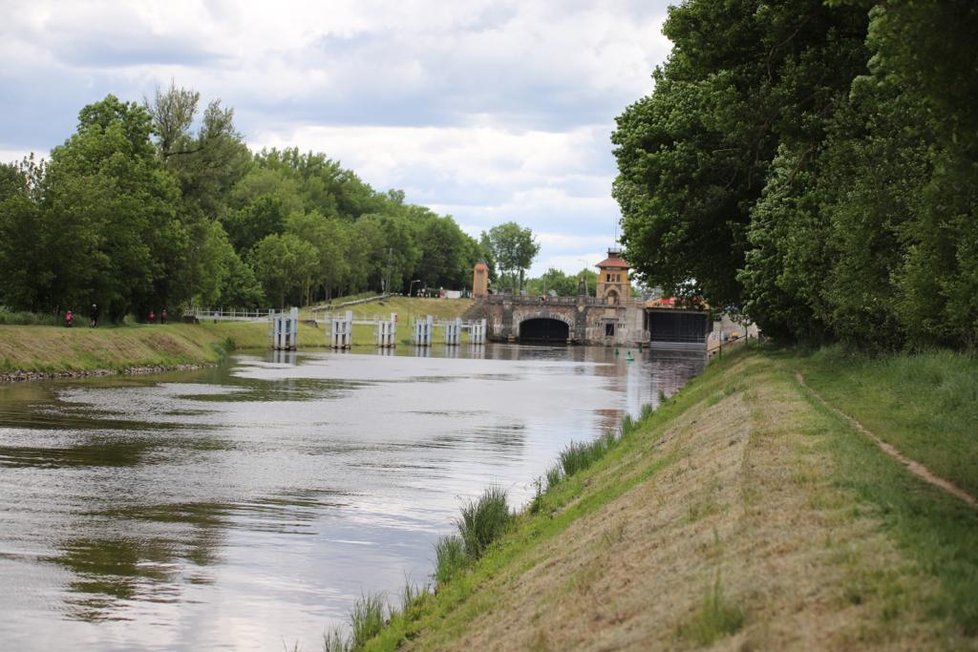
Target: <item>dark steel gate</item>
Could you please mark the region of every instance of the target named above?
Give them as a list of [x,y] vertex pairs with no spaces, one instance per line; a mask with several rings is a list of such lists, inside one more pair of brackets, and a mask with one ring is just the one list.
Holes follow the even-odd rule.
[[519,337],[519,342],[534,343],[566,344],[569,338],[569,327],[564,321],[548,318],[534,318],[525,320],[520,324]]
[[708,312],[671,309],[646,309],[645,320],[645,327],[650,336],[651,343],[701,344],[705,346],[712,326]]

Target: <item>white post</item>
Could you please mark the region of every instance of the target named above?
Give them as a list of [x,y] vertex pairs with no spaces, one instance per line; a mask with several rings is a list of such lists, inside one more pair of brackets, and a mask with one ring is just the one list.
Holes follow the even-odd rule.
[[447,346],[456,346],[460,344],[461,338],[462,323],[460,317],[454,320],[446,323],[445,327],[446,329],[446,334],[445,341]]
[[414,345],[421,347],[431,347],[433,327],[433,317],[429,315],[424,319],[416,319],[414,323]]
[[352,311],[347,311],[345,315],[345,333],[343,341],[343,347],[348,349],[352,347],[352,339],[353,317]]
[[331,320],[331,347],[334,349],[344,349],[351,348],[352,344],[352,311],[347,311],[344,317],[333,316]]
[[390,320],[383,320],[378,318],[376,325],[377,346],[383,348],[395,347],[396,319],[396,314],[392,313]]
[[295,350],[297,347],[298,323],[298,308],[293,307],[288,314],[284,313],[277,313],[270,311],[271,320],[272,348],[275,350]]
[[468,322],[469,338],[469,344],[472,345],[484,344],[486,340],[486,319]]
[[299,309],[293,306],[290,312],[289,327],[289,350],[297,350],[298,336]]

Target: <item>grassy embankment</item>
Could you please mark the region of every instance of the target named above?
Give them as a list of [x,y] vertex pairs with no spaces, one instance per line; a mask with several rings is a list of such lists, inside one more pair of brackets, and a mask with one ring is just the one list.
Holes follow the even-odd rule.
[[[528,511],[512,519],[504,536],[487,547],[479,560],[449,572],[434,594],[415,592],[407,609],[366,645],[367,649],[668,649],[714,645],[730,649],[978,649],[978,510],[918,479],[814,397],[813,390],[949,480],[974,492],[978,457],[978,360],[943,353],[875,360],[830,352],[808,357],[747,351],[725,357],[620,439],[590,468],[559,479]],[[797,371],[802,371],[811,390],[798,384]]]
[[[268,322],[205,322],[198,325],[171,323],[164,325],[101,326],[93,330],[78,324],[70,329],[59,326],[35,325],[0,325],[0,374],[20,371],[47,374],[103,370],[118,371],[135,368],[171,367],[215,363],[231,349],[266,349],[270,346]],[[470,306],[472,301],[406,298],[398,297],[382,302],[373,302],[354,307],[354,315],[363,318],[397,312],[399,318],[397,337],[399,343],[410,342],[412,321],[415,317],[431,314],[439,318],[455,318]],[[299,327],[299,348],[306,349],[326,346],[326,332],[322,324],[313,325],[307,321]],[[354,332],[354,341],[357,347],[374,347],[373,331],[371,326],[357,325]],[[312,319],[307,312],[301,319]]]

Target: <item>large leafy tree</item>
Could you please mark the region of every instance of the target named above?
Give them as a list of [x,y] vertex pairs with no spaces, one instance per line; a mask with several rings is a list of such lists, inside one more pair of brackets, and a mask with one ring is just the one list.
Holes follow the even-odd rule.
[[317,253],[313,245],[292,234],[273,234],[266,237],[256,244],[250,254],[250,262],[255,271],[255,275],[264,288],[266,298],[278,308],[285,308],[288,304],[297,305],[308,292],[310,285],[315,282],[317,273]]
[[286,230],[314,246],[316,253],[316,277],[307,294],[306,301],[310,302],[315,298],[331,299],[334,291],[346,285],[351,275],[349,252],[352,245],[352,225],[336,217],[325,217],[316,211],[306,213],[294,213],[287,219]]
[[45,178],[41,206],[50,281],[45,290],[49,307],[68,302],[75,304],[99,303],[111,319],[118,320],[146,305],[165,305],[171,298],[160,294],[168,276],[176,271],[170,267],[188,241],[187,231],[177,218],[178,188],[173,178],[163,170],[150,138],[151,116],[141,105],[123,102],[111,95],[80,110],[78,131],[61,146],[54,148]]
[[978,78],[973,74],[978,60],[978,4],[964,0],[867,1],[863,0],[791,0],[782,3],[736,0],[721,3],[689,0],[671,11],[665,30],[676,46],[667,64],[655,72],[656,90],[624,112],[614,137],[620,172],[614,191],[622,207],[625,244],[640,274],[667,287],[688,283],[713,303],[740,306],[771,335],[812,340],[836,339],[875,346],[928,345],[976,346],[978,339],[978,181],[974,161],[978,159]]
[[422,252],[412,277],[420,282],[421,287],[431,287],[462,288],[470,284],[473,267],[479,256],[478,245],[473,239],[462,231],[450,216],[439,216],[427,209],[419,207],[408,208],[409,217],[418,229],[418,243]]
[[30,158],[17,165],[0,165],[0,304],[34,310],[52,308],[50,300],[42,294],[52,281],[52,272],[46,264],[46,244],[49,236],[38,205],[36,193],[38,185],[43,178],[44,166]]
[[492,259],[498,269],[499,273],[515,281],[516,289],[522,291],[524,286],[525,274],[539,251],[540,247],[534,238],[532,231],[527,227],[520,227],[516,222],[508,222],[493,227],[484,235],[483,240],[490,250]]
[[865,34],[865,10],[848,6],[828,7],[820,0],[793,0],[781,3],[741,0],[722,2],[691,0],[671,9],[663,31],[675,44],[668,62],[654,72],[654,93],[629,107],[620,118],[613,138],[620,171],[613,192],[622,209],[623,243],[640,279],[678,294],[685,292],[699,294],[715,305],[739,305],[744,300],[737,273],[744,265],[751,210],[762,194],[781,140],[802,144],[799,162],[803,167],[825,132],[824,119],[839,96],[846,94],[854,70],[866,61],[861,45]]

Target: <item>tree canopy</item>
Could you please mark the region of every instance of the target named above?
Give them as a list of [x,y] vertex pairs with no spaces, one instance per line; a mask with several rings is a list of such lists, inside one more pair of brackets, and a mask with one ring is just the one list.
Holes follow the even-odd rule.
[[451,216],[438,215],[424,207],[408,204],[401,190],[377,191],[324,154],[288,149],[251,152],[234,126],[234,112],[214,99],[200,112],[201,94],[172,84],[142,103],[124,102],[111,95],[80,110],[77,130],[43,162],[30,158],[17,165],[0,165],[0,306],[37,311],[61,311],[97,303],[103,314],[114,320],[194,303],[230,307],[280,307],[363,291],[407,292],[415,280],[428,286],[465,287],[477,260],[489,257],[480,244],[461,230]]
[[508,288],[522,291],[524,287],[525,273],[530,267],[540,248],[529,228],[522,227],[514,222],[507,222],[491,228],[488,232],[483,232],[481,240],[483,247],[489,251],[492,263],[501,279]]
[[975,105],[978,56],[978,6],[967,0],[929,0],[879,3],[866,0],[789,0],[785,2],[688,0],[670,9],[664,32],[675,44],[668,61],[654,72],[654,91],[623,111],[613,138],[619,170],[613,192],[621,207],[625,252],[641,279],[672,291],[698,293],[714,306],[745,312],[771,336],[816,342],[837,340],[882,347],[929,345],[976,346],[978,339],[978,115]]

